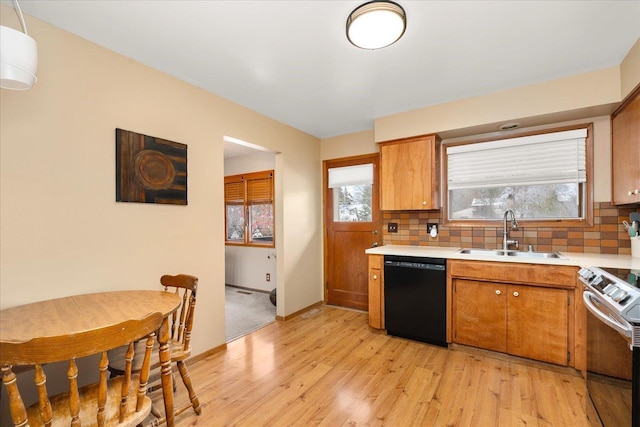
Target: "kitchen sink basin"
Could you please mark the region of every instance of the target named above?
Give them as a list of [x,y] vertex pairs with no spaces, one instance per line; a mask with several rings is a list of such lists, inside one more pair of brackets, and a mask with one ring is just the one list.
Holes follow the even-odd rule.
[[463,254],[474,255],[489,256],[502,257],[506,256],[510,257],[533,258],[548,258],[563,259],[565,258],[556,252],[546,252],[524,251],[515,251],[511,250],[505,251],[498,249],[462,249],[457,253]]

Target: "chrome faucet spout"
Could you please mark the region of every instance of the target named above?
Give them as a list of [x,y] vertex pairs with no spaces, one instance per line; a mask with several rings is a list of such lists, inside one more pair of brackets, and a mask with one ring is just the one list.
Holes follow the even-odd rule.
[[509,230],[507,226],[507,222],[510,215],[511,219],[511,228],[515,229],[519,226],[515,217],[515,213],[511,209],[507,209],[504,214],[503,219],[503,251],[506,256],[510,245],[515,245],[518,249],[518,241],[516,240],[509,239]]

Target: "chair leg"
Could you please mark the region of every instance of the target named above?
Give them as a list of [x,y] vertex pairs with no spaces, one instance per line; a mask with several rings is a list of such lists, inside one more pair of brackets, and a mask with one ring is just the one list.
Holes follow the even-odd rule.
[[188,370],[184,361],[177,361],[177,366],[185,386],[187,388],[192,407],[197,415],[201,415],[201,410],[200,403],[197,397],[193,388]]
[[[149,386],[147,391],[150,393],[157,391],[162,389],[162,384],[156,381],[155,380],[153,384]],[[174,394],[177,390],[177,389],[175,377],[175,373],[172,372],[172,387]]]
[[142,427],[157,427],[165,423],[166,423],[166,419],[161,411],[152,403],[151,410],[151,419],[148,423],[146,419],[144,423],[143,421]]

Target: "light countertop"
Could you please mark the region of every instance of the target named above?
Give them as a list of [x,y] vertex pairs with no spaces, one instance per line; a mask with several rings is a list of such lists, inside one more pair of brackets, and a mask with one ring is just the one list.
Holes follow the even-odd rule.
[[544,258],[510,257],[476,254],[460,254],[460,247],[413,246],[405,245],[385,245],[379,247],[367,249],[365,253],[373,255],[390,255],[468,260],[485,261],[556,265],[566,265],[570,266],[612,268],[640,270],[640,258],[623,255],[595,254],[568,252],[558,252],[563,258]]

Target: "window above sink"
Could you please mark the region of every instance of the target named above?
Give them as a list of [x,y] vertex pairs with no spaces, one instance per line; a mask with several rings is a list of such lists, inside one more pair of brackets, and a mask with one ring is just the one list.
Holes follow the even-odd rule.
[[592,187],[592,145],[593,127],[591,123],[570,127],[550,129],[538,134],[526,133],[507,137],[446,144],[443,157],[445,210],[447,217],[447,226],[484,226],[492,224],[501,219],[504,211],[510,209],[514,211],[517,219],[523,226],[552,227],[576,227],[589,226],[593,224]]

